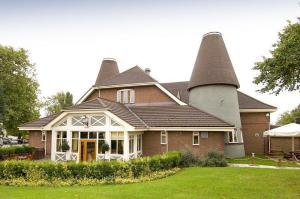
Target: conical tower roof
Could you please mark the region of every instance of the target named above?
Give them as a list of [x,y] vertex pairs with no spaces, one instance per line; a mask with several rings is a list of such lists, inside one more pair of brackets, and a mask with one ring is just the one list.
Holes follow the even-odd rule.
[[100,70],[97,77],[95,84],[97,86],[103,85],[102,84],[102,83],[109,79],[110,79],[115,76],[119,74],[118,64],[117,63],[115,59],[109,58],[104,58],[101,65]]
[[237,78],[229,56],[221,34],[217,32],[211,32],[204,35],[198,53],[192,74],[190,79],[189,86],[189,90],[193,88],[198,86],[211,85],[217,85],[222,84],[227,85],[231,85],[239,88],[239,83]]

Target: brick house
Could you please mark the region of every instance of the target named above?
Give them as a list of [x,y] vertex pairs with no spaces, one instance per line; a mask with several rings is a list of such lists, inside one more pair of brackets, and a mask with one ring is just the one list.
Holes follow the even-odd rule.
[[[21,125],[18,129],[29,131],[29,142],[32,146],[45,149],[46,156],[51,156],[51,160],[67,160],[84,161],[110,159],[118,159],[127,160],[143,156],[149,156],[175,150],[190,150],[200,156],[212,150],[223,152],[227,157],[240,157],[251,153],[264,154],[267,144],[262,133],[270,127],[270,113],[275,111],[276,107],[271,106],[238,91],[239,84],[224,43],[220,33],[213,32],[204,35],[196,60],[190,81],[166,83],[160,83],[150,76],[150,69],[144,70],[137,66],[120,73],[115,59],[104,59],[95,83],[80,99],[74,106],[67,108],[56,114]],[[105,152],[101,149],[104,143],[109,144],[109,150]],[[63,150],[66,143],[70,146],[70,150]]]

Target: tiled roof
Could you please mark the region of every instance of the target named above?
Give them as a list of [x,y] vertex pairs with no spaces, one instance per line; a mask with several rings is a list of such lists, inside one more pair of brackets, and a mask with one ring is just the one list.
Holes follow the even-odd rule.
[[114,77],[115,76],[119,74],[119,71],[117,63],[114,59],[104,59],[102,62],[97,78],[95,84],[95,86],[99,86],[103,84],[102,83],[109,79]]
[[[78,105],[73,106],[66,109],[66,111],[70,110],[93,109],[97,109],[101,110],[106,109],[115,115],[129,124],[139,129],[143,129],[149,127],[227,127],[231,125],[209,114],[199,110],[190,106],[169,105],[165,106],[127,106],[123,104],[114,102],[107,100],[98,98],[83,103]],[[46,125],[60,114],[56,114],[39,120],[31,123],[27,123],[25,127],[42,127]]]
[[232,85],[238,88],[239,87],[239,83],[237,78],[229,56],[224,42],[221,33],[212,32],[204,35],[198,53],[192,74],[190,80],[188,89],[198,86],[207,85],[212,85],[221,84]]
[[134,106],[129,108],[150,127],[226,127],[233,126],[218,118],[193,107],[186,105],[182,106],[176,105],[171,106]]
[[153,82],[157,82],[157,81],[147,74],[138,66],[136,66],[115,76],[102,82],[100,86],[105,86],[116,85],[125,84],[144,83]]
[[21,127],[41,127],[45,126],[49,123],[54,119],[60,115],[61,113],[62,112],[54,114],[53,114],[49,116],[45,117],[29,122],[26,123],[20,126]]
[[[258,100],[245,94],[240,91],[238,91],[238,95],[239,107],[241,109],[276,109],[276,107],[269,105]],[[174,95],[177,97],[178,90],[180,93],[180,100],[188,104],[188,81],[182,81],[184,82],[165,83],[160,84],[164,87]]]

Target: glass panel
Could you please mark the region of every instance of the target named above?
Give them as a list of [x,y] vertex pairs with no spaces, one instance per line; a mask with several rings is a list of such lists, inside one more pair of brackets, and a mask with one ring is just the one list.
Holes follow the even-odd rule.
[[83,139],[88,139],[88,132],[80,132],[80,138]]
[[77,154],[78,150],[78,139],[73,139],[72,142],[72,152],[76,152]]
[[61,133],[63,134],[63,138],[67,138],[67,133],[68,132],[64,131]]
[[120,126],[120,124],[113,120],[111,120],[111,125],[114,126]]
[[102,145],[106,142],[103,140],[98,140],[98,152],[99,154],[103,154],[105,152],[103,151],[102,150]]
[[80,147],[80,160],[83,161],[84,161],[84,142],[81,142]]
[[79,132],[75,131],[73,132],[72,133],[72,138],[78,139],[79,137]]
[[123,145],[124,141],[122,140],[118,140],[118,154],[123,154],[123,148],[124,146]]
[[134,151],[134,137],[132,136],[130,136],[129,145],[129,153],[133,153]]
[[105,139],[105,132],[98,132],[98,139]]
[[199,144],[199,136],[198,135],[194,135],[194,143],[192,144]]
[[122,139],[123,141],[124,137],[124,133],[122,132],[118,132],[118,139]]
[[56,150],[57,152],[61,152],[61,150],[62,146],[61,148],[62,144],[61,142],[62,140],[61,139],[57,139],[57,143],[56,141],[57,146]]
[[91,125],[94,126],[104,126],[105,124],[105,117],[103,116],[92,116],[91,119]]
[[67,124],[67,120],[66,120],[59,125],[60,126],[66,126]]
[[81,121],[81,116],[74,116],[72,119],[72,125],[75,126],[83,126],[84,125]]
[[117,140],[111,140],[111,152],[112,154],[116,154],[117,152]]
[[57,139],[61,138],[61,132],[57,132]]
[[118,139],[118,132],[111,132],[111,139]]
[[97,134],[96,132],[89,132],[89,139],[96,139],[97,137],[96,138]]
[[87,152],[86,157],[87,161],[91,161],[95,159],[95,142],[87,142],[87,150],[86,148]]

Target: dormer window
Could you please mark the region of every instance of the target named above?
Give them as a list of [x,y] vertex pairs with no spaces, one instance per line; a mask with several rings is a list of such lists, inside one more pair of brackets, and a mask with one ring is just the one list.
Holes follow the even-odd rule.
[[124,103],[135,103],[135,93],[133,89],[121,89],[123,90],[118,90],[117,93],[117,102]]

